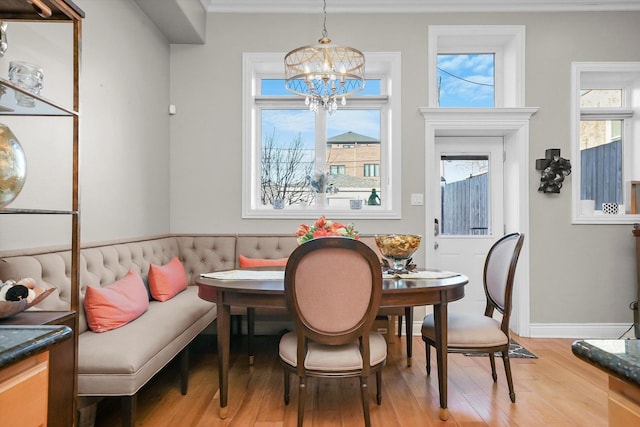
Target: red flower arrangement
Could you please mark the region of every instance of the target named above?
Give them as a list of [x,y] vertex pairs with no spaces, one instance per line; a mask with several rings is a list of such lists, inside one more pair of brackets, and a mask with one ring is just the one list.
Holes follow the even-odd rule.
[[336,221],[327,220],[325,216],[321,216],[314,224],[310,226],[305,224],[301,224],[296,232],[298,245],[316,238],[331,236],[341,236],[355,239],[359,239],[359,233],[354,228],[353,224],[346,225]]

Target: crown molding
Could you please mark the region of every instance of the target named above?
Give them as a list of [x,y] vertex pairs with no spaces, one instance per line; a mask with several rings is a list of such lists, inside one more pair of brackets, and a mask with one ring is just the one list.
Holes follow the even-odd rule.
[[[559,12],[576,11],[640,11],[640,0],[484,0],[327,0],[327,8],[330,13],[414,13],[427,12],[431,13],[446,12],[547,12],[554,11]],[[217,13],[322,13],[322,4],[320,0],[200,0],[203,6],[208,12]]]

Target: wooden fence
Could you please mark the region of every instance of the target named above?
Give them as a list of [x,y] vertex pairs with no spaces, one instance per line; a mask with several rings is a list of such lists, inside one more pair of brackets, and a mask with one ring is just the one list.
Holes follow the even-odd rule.
[[623,203],[622,166],[622,140],[616,140],[616,141],[587,149],[581,150],[581,171],[580,194],[581,200],[595,200],[595,207],[597,210],[601,209],[603,203]]
[[450,235],[488,235],[489,219],[488,180],[488,172],[480,175],[470,177],[464,180],[441,185],[441,234]]

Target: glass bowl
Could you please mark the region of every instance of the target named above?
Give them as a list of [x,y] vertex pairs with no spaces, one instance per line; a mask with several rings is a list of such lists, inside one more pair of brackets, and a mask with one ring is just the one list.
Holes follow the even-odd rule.
[[403,234],[388,234],[386,235],[375,235],[375,241],[381,253],[390,263],[392,267],[386,272],[393,273],[407,273],[406,263],[418,249],[421,241],[421,235]]

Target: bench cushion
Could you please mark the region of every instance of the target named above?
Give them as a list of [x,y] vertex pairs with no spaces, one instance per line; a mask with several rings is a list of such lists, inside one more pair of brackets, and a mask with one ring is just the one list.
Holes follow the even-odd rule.
[[145,314],[123,327],[99,334],[91,331],[87,331],[79,335],[78,358],[78,395],[83,396],[110,396],[133,395],[170,360],[176,355],[216,317],[215,304],[197,298],[197,286],[188,286],[186,290],[171,298],[171,304],[155,301],[151,301]]

